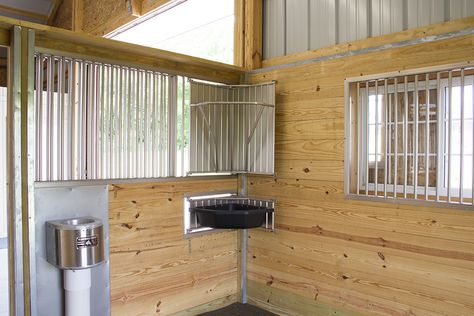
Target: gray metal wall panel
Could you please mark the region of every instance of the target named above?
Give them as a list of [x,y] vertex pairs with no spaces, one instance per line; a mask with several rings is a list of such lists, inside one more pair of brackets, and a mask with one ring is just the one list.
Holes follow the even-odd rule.
[[397,0],[372,0],[371,5],[371,36],[378,36],[388,34],[395,32],[402,31],[403,29],[403,12],[403,1]]
[[286,54],[290,54],[307,50],[309,47],[309,0],[290,1],[292,0],[286,2]]
[[452,20],[466,17],[474,15],[474,0],[445,0],[448,2],[447,7],[449,12],[448,15],[449,20]]
[[264,0],[264,59],[323,47],[369,37],[393,33],[410,28],[420,27],[436,23],[458,19],[474,15],[474,0]]
[[268,1],[264,1],[263,32],[263,36],[264,42],[263,46],[265,58],[270,58],[285,55],[285,27],[286,5],[285,0],[272,0]]
[[368,28],[368,0],[340,0],[338,10],[338,25],[336,26],[338,29],[338,42],[341,43],[369,37]]
[[407,3],[407,24],[408,28],[414,28],[436,23],[443,22],[445,18],[445,0],[408,0]]
[[336,30],[335,26],[336,22],[336,1],[332,0],[310,0],[309,5],[309,49],[315,49],[336,44]]

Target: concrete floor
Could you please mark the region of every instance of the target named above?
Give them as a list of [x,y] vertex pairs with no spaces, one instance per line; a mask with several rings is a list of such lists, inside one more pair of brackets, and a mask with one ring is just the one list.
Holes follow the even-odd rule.
[[234,303],[226,307],[213,311],[204,313],[199,315],[206,316],[270,316],[277,315],[249,304]]

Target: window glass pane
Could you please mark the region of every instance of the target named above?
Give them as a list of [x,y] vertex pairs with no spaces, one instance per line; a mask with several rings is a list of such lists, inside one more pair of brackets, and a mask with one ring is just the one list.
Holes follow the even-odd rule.
[[142,22],[123,31],[112,34],[111,38],[122,41],[166,50],[226,63],[233,64],[234,5],[234,0],[187,0],[170,9],[151,17],[147,18]]

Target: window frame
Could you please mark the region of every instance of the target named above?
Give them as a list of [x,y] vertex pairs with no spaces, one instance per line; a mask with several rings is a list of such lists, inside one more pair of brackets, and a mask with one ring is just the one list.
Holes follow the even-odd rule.
[[[367,123],[365,118],[361,120],[363,111],[357,110],[356,115],[352,112],[351,84],[364,81],[382,80],[388,78],[418,75],[429,73],[448,71],[466,67],[472,67],[472,61],[467,61],[459,63],[400,71],[346,78],[344,82],[345,115],[344,134],[344,195],[346,199],[380,201],[404,204],[425,205],[471,209],[474,204],[474,200],[465,194],[474,191],[474,189],[463,189],[463,197],[473,201],[466,205],[455,201],[448,202],[443,200],[424,200],[397,196],[393,197],[393,184],[386,185],[387,196],[365,195],[351,192],[351,182],[353,174],[353,150],[358,147],[354,143],[353,131],[364,127]],[[446,115],[444,110],[446,105],[446,88],[449,88],[448,79],[440,79],[439,89],[442,93],[437,93],[437,105],[440,110],[436,121],[438,125],[437,131],[438,143],[436,155],[438,160],[445,156],[444,145],[444,134]],[[428,186],[429,195],[435,195],[436,188],[440,197],[447,197],[447,189],[444,185],[445,181],[444,163],[437,164],[443,168],[438,174],[441,179],[436,179],[437,187]],[[366,142],[360,140],[367,136],[358,134],[357,141],[361,143],[360,151],[358,155],[367,156]],[[464,76],[464,86],[472,87],[473,93],[472,97],[474,103],[474,75]],[[359,177],[360,184],[359,189],[365,189],[365,185],[360,178],[366,174],[366,169],[360,169],[355,177]],[[452,81],[452,88],[461,86],[461,78],[455,77]],[[425,186],[417,184],[417,194],[425,195]],[[436,79],[429,81],[429,90],[438,88]],[[451,188],[451,196],[459,197],[459,188]],[[406,185],[407,194],[414,194],[414,185]],[[387,94],[394,93],[394,84],[387,85]],[[418,82],[418,91],[426,89],[425,82]],[[384,182],[377,184],[378,192],[384,192]],[[403,192],[403,184],[397,184],[397,193]],[[413,82],[407,84],[409,91],[415,91]],[[375,183],[369,183],[368,190],[375,190]],[[381,153],[382,158],[378,163],[384,164],[385,154]],[[358,165],[366,165],[367,160],[358,161]],[[363,122],[357,125],[357,129],[353,127],[354,122]],[[397,83],[397,90],[405,83]],[[375,92],[375,87],[369,87],[369,91]],[[367,103],[362,101],[362,105],[365,109]],[[441,116],[444,124],[439,124],[440,118]],[[362,100],[362,92],[358,92]],[[472,118],[474,126],[474,113]],[[442,149],[442,155],[438,154]],[[376,120],[375,124],[380,124]],[[379,155],[378,151],[374,155]],[[362,90],[367,88],[358,88]]]

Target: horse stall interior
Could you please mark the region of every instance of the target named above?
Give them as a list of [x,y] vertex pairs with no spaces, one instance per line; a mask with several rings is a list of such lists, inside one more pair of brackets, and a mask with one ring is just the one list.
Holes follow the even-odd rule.
[[2,255],[0,316],[15,315],[381,315],[474,315],[474,5],[470,1],[336,0],[231,0],[233,33],[233,65],[109,38],[165,13],[170,15],[188,0],[95,0],[48,1],[49,11],[29,0],[20,8],[0,0],[0,102],[1,126],[0,189],[0,248]]

